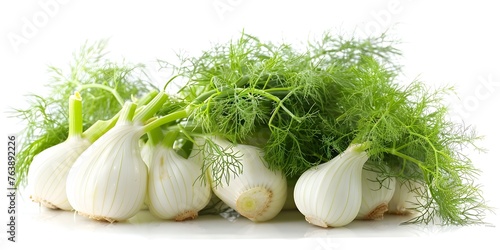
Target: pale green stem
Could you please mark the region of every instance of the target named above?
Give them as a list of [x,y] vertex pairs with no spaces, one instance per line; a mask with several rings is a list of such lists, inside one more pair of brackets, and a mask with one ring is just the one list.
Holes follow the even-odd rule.
[[86,138],[92,143],[94,142],[113,127],[116,123],[120,114],[121,113],[117,113],[114,117],[106,121],[100,120],[96,122],[84,132],[83,133],[83,137]]
[[133,121],[136,122],[140,122],[144,123],[145,122],[155,114],[163,105],[168,98],[168,97],[165,92],[162,91],[157,94],[150,102],[133,117]]
[[148,132],[155,128],[159,127],[164,124],[166,124],[170,122],[176,121],[176,120],[185,118],[188,116],[188,112],[185,110],[181,110],[169,114],[155,120],[149,123],[144,126],[144,132]]
[[[301,118],[296,116],[296,115],[283,105],[283,100],[263,90],[253,89],[251,90],[247,90],[257,94],[258,94],[273,101],[282,109],[295,120],[299,122],[303,122]],[[277,110],[273,113],[272,118],[273,118],[277,112],[276,113]],[[290,92],[289,95],[291,94]],[[287,96],[286,99],[288,96],[287,94]]]
[[134,117],[135,111],[137,107],[137,104],[130,101],[126,101],[124,105],[118,118],[118,123],[132,122],[132,121]]
[[101,84],[85,84],[80,86],[80,90],[82,90],[88,88],[98,88],[103,89],[111,93],[120,104],[122,106],[124,105],[124,101],[123,99],[116,90],[108,86]]
[[161,144],[170,149],[172,149],[177,138],[180,132],[180,131],[176,129],[177,130],[171,130],[167,132]]
[[69,130],[68,137],[78,136],[82,136],[83,125],[82,108],[82,99],[79,93],[80,92],[75,92],[75,94],[70,96],[69,101]]
[[151,91],[140,99],[137,102],[138,107],[142,106],[147,104],[157,96],[159,92],[156,90],[152,90],[154,91]]
[[[83,137],[87,139],[92,143],[94,142],[112,128],[116,123],[122,111],[121,111],[116,114],[111,119],[103,121],[104,120],[100,120],[94,123],[93,125],[83,132]],[[158,91],[152,91],[137,101],[138,110],[139,110],[145,107],[140,105],[145,105],[151,101],[158,93]]]
[[176,78],[182,75],[179,74],[177,75],[176,75],[169,79],[165,84],[163,88],[163,91],[166,91],[167,88],[170,83]]
[[151,145],[156,145],[162,141],[162,139],[164,136],[161,128],[158,127],[151,130],[147,133],[148,137],[148,139],[147,143]]

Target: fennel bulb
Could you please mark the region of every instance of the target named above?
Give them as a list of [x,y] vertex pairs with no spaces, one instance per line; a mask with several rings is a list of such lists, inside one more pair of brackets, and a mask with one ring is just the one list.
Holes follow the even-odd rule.
[[96,220],[103,220],[111,222],[127,220],[139,212],[145,201],[147,187],[148,171],[146,164],[141,157],[139,141],[141,136],[146,133],[144,123],[163,103],[166,98],[165,93],[160,93],[138,113],[134,116],[137,104],[130,102],[126,102],[119,117],[117,124],[85,150],[75,162],[68,175],[66,187],[69,202],[78,213]]
[[35,156],[31,162],[28,174],[28,188],[31,200],[49,208],[67,210],[73,210],[67,198],[66,191],[66,181],[67,175],[71,167],[80,154],[91,145],[91,141],[82,135],[82,100],[80,94],[77,92],[69,98],[69,134],[67,139],[63,142],[46,149]]
[[[382,219],[384,214],[388,209],[388,204],[392,197],[394,193],[396,182],[395,177],[388,177],[382,180],[377,172],[364,168],[362,172],[362,200],[360,209],[356,218],[359,219],[371,220],[372,219]],[[365,168],[368,165],[370,164],[365,164]]]
[[147,168],[141,157],[138,141],[142,134],[142,127],[129,123],[120,122],[82,153],[76,161],[69,173],[67,183],[67,192],[69,202],[78,213],[97,220],[105,220],[110,222],[126,220],[135,215],[144,203],[146,194],[147,174]]
[[64,142],[47,149],[35,156],[31,164],[28,174],[28,181],[30,192],[30,198],[35,202],[37,202],[46,207],[54,209],[71,210],[73,209],[68,200],[66,193],[66,181],[68,173],[71,167],[80,154],[92,144],[85,138],[75,136],[69,138]]
[[198,179],[202,174],[202,166],[198,161],[193,158],[186,159],[176,153],[174,149],[161,143],[155,147],[153,152],[153,156],[149,166],[150,170],[148,184],[149,209],[151,213],[160,218],[164,219],[180,221],[197,218],[198,212],[204,208],[209,202],[211,197],[211,188],[207,183],[203,183]]
[[417,207],[420,202],[419,200],[423,194],[422,193],[425,189],[423,185],[418,182],[409,180],[403,181],[397,179],[395,186],[395,191],[392,198],[388,204],[388,213],[393,214],[402,215],[406,215],[411,213],[415,207]]
[[235,154],[239,156],[239,163],[241,163],[242,169],[241,173],[230,176],[226,183],[222,182],[215,185],[214,180],[217,174],[213,171],[213,167],[209,172],[209,176],[214,194],[230,207],[237,211],[241,215],[255,222],[268,221],[275,217],[282,209],[286,200],[287,194],[287,182],[285,176],[279,171],[271,171],[264,160],[262,150],[254,146],[239,144],[233,145],[227,140],[217,138],[213,140],[223,149],[231,149]]
[[355,219],[360,209],[362,198],[362,181],[361,179],[363,166],[368,159],[367,153],[363,150],[361,145],[354,144],[350,146],[343,152],[327,162],[323,163],[304,172],[299,178],[294,189],[294,198],[297,208],[305,217],[306,221],[314,225],[322,227],[341,227],[347,225]]

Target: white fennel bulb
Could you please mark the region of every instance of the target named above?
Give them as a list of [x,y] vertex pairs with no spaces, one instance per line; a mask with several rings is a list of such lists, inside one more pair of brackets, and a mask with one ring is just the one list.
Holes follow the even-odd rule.
[[75,136],[69,138],[64,142],[47,149],[35,156],[30,166],[28,174],[28,181],[30,193],[30,198],[35,202],[39,203],[44,206],[53,209],[72,210],[66,194],[66,181],[68,173],[71,167],[80,154],[90,146],[90,141],[81,137]]
[[423,185],[418,182],[409,180],[403,181],[397,179],[396,181],[394,194],[388,205],[388,213],[393,214],[401,215],[405,215],[409,214],[417,207],[419,203],[419,199],[424,191]]
[[[153,143],[152,141],[152,137],[150,133],[148,133],[148,141],[144,142],[140,140],[140,149],[141,157],[145,163],[148,169],[148,174],[150,170],[150,166],[152,163],[153,159],[153,155],[156,147],[158,147],[157,143]],[[146,196],[145,201],[141,208],[141,210],[148,210],[149,206],[149,196],[147,193]],[[153,139],[156,140],[156,138]]]
[[105,220],[110,222],[128,220],[139,211],[145,200],[147,183],[147,168],[141,157],[138,141],[142,133],[142,127],[120,122],[93,144],[77,159],[68,176],[67,185],[67,192],[70,203],[78,213],[96,220]]
[[362,198],[362,181],[361,179],[363,166],[368,159],[367,153],[363,150],[363,146],[355,144],[350,146],[343,152],[329,161],[307,170],[299,178],[294,189],[294,198],[297,208],[305,217],[306,221],[314,225],[322,227],[341,227],[347,225],[355,219],[360,209]]
[[153,154],[154,148],[157,146],[146,142],[147,143],[141,143],[139,144],[141,157],[148,167],[151,163],[153,158]]
[[234,145],[227,141],[219,138],[214,140],[218,145],[224,149],[231,149],[238,158],[241,165],[241,173],[230,175],[227,182],[223,181],[214,185],[214,179],[221,178],[214,176],[219,173],[209,170],[209,176],[212,183],[212,189],[215,195],[230,207],[237,211],[241,215],[252,221],[258,222],[272,220],[282,209],[287,197],[287,182],[285,176],[279,171],[273,171],[268,168],[268,164],[263,159],[264,154],[262,150],[254,146],[239,144]]
[[80,156],[75,162],[68,175],[66,187],[69,202],[76,211],[80,214],[96,220],[102,220],[111,222],[127,220],[139,212],[145,201],[147,187],[148,171],[147,167],[141,156],[139,141],[141,136],[146,133],[143,122],[152,116],[164,102],[166,98],[165,93],[160,93],[137,114],[135,114],[137,104],[130,102],[126,102],[114,127],[97,140],[86,150]]
[[[148,174],[149,172],[149,167],[151,163],[153,156],[153,152],[155,145],[154,145],[147,143],[142,143],[142,140],[140,144],[141,153],[141,157],[145,163],[148,169]],[[148,210],[149,198],[147,194],[143,205],[141,206],[141,210]]]
[[161,129],[162,128],[155,128],[148,132],[147,135],[148,138],[146,142],[141,141],[140,144],[141,152],[141,156],[144,161],[148,167],[150,167],[149,166],[153,160],[153,155],[156,148],[160,143],[163,137],[163,133]]
[[69,110],[68,119],[69,127],[68,138],[63,142],[46,149],[35,156],[29,167],[28,178],[28,188],[31,200],[44,206],[52,209],[73,210],[67,198],[66,191],[66,181],[68,173],[73,164],[80,154],[91,145],[91,141],[84,137],[82,131],[82,100],[80,94],[77,92],[69,97]]
[[159,144],[154,151],[152,160],[149,166],[150,170],[148,183],[149,209],[153,215],[163,219],[180,221],[197,218],[198,212],[204,208],[209,202],[211,197],[211,189],[209,183],[203,183],[198,179],[202,174],[202,165],[192,158],[185,159],[174,151],[174,149]]
[[365,167],[362,172],[362,200],[360,209],[356,218],[359,219],[371,220],[374,219],[383,219],[384,213],[388,211],[388,204],[392,197],[394,193],[396,181],[394,177],[386,177],[382,178],[378,173],[369,169],[366,169],[367,165],[365,163]]

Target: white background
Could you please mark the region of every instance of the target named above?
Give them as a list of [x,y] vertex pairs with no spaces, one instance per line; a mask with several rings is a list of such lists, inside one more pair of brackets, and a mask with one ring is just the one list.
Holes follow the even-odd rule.
[[[479,181],[483,186],[485,197],[493,207],[500,207],[498,195],[499,186],[498,176],[500,148],[497,118],[500,105],[500,61],[499,5],[494,1],[407,1],[400,0],[354,1],[322,1],[318,0],[298,1],[229,0],[183,1],[114,1],[40,0],[36,1],[2,1],[0,5],[0,62],[2,117],[2,136],[18,133],[23,125],[8,116],[7,111],[14,107],[24,107],[26,93],[44,93],[48,77],[47,65],[66,66],[72,55],[84,42],[110,38],[109,48],[114,58],[145,63],[150,67],[155,84],[162,85],[167,78],[156,71],[154,60],[171,58],[174,52],[180,50],[196,53],[214,43],[237,37],[242,30],[265,40],[295,42],[304,42],[310,37],[319,36],[324,30],[364,36],[380,34],[383,30],[403,42],[399,47],[402,51],[405,76],[408,80],[418,78],[431,85],[454,85],[459,98],[450,100],[452,115],[475,127],[485,138],[479,145],[488,149],[488,153],[478,154],[471,152],[470,156],[482,173]],[[490,237],[492,230],[498,232],[498,216],[492,215],[487,218],[494,226],[472,228],[435,235],[432,227],[422,229],[425,236],[391,238],[391,231],[409,230],[387,222],[382,233],[368,231],[362,227],[352,227],[348,234],[339,233],[337,240],[308,242],[306,235],[283,239],[257,239],[229,242],[223,239],[212,245],[242,248],[255,244],[267,245],[272,244],[289,248],[315,247],[319,249],[348,249],[353,246],[374,246],[392,248],[414,248],[436,244],[466,248]],[[65,231],[52,222],[46,231],[43,223],[36,224],[37,214],[26,215],[24,221],[22,211],[29,211],[34,204],[26,203],[20,209],[20,244],[30,244],[45,247],[65,238],[75,240],[94,231],[94,224],[89,232],[83,227],[73,233]],[[119,243],[127,243],[128,236],[124,240],[111,228],[106,236]],[[3,225],[0,234],[1,249],[10,249],[15,244],[7,244]],[[1,205],[0,218],[1,223],[7,220],[7,205]],[[204,246],[204,240],[191,242],[175,241],[179,243]],[[4,187],[6,171],[0,170],[0,186]],[[129,237],[139,246],[147,243],[142,238]],[[162,241],[162,237],[155,237],[157,243],[167,247],[170,243]],[[78,246],[89,245],[94,246],[95,242],[85,240],[85,244],[77,242]],[[266,233],[256,226],[249,233],[257,232]],[[0,204],[6,204],[6,196],[2,195]],[[283,236],[278,229],[276,238]],[[38,231],[26,229],[39,227]],[[183,233],[190,235],[188,228]],[[328,231],[327,236],[336,232]]]

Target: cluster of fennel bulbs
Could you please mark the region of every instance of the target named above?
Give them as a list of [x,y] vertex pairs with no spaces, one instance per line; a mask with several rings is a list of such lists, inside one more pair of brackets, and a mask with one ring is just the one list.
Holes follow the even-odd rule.
[[[212,143],[210,150],[232,150],[227,155],[214,152],[203,153],[205,157],[219,158],[242,168],[242,175],[235,176],[226,184],[215,185],[211,180],[218,177],[218,173],[212,171],[205,177],[203,171],[203,161],[199,156],[183,157],[173,148],[181,131],[175,128],[168,128],[164,134],[160,126],[171,123],[186,116],[186,111],[175,112],[161,117],[150,119],[163,105],[167,98],[165,92],[159,92],[147,105],[139,106],[135,102],[127,101],[118,115],[107,123],[96,123],[101,129],[88,129],[95,132],[92,136],[82,132],[81,113],[81,98],[78,92],[70,97],[70,132],[67,140],[43,151],[35,157],[31,164],[28,179],[31,200],[52,209],[72,210],[92,219],[113,222],[126,220],[134,216],[146,205],[150,212],[161,219],[181,221],[188,219],[195,219],[200,211],[206,207],[211,198],[212,192],[228,205],[249,219],[255,221],[263,221],[271,219],[279,213],[285,202],[287,185],[284,175],[270,171],[261,159],[262,151],[253,146],[243,145],[232,145],[229,141],[219,138],[204,138]],[[147,144],[141,144],[141,136],[149,133],[150,137]],[[162,140],[152,144],[159,136]],[[204,141],[198,139],[199,146]]]
[[461,149],[469,147],[477,150],[475,142],[479,138],[470,127],[449,121],[443,99],[449,92],[448,88],[434,90],[417,81],[402,85],[397,82],[402,68],[392,60],[400,53],[385,35],[364,39],[347,39],[327,33],[316,41],[309,41],[305,49],[286,44],[266,43],[253,36],[244,33],[237,39],[224,44],[218,44],[196,57],[183,56],[178,65],[161,60],[163,70],[171,70],[173,77],[166,83],[180,86],[175,93],[154,90],[140,100],[126,100],[112,89],[91,85],[111,92],[121,102],[121,111],[109,114],[105,121],[90,123],[84,133],[78,117],[80,113],[79,93],[70,98],[69,135],[58,145],[36,154],[29,167],[28,182],[33,200],[48,207],[75,211],[89,218],[113,222],[127,220],[144,208],[159,219],[180,221],[197,218],[215,198],[250,221],[261,222],[272,220],[284,209],[294,209],[303,214],[307,222],[320,227],[343,227],[355,220],[380,220],[387,214],[413,214],[408,222],[455,224],[482,223],[487,208],[475,181],[477,170]]

